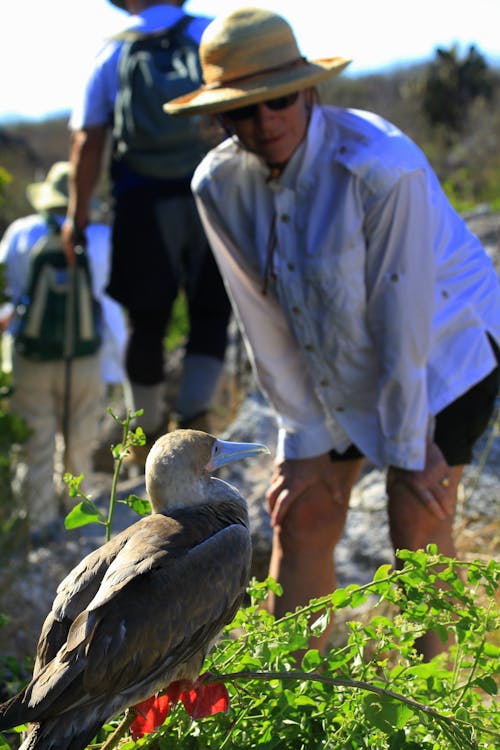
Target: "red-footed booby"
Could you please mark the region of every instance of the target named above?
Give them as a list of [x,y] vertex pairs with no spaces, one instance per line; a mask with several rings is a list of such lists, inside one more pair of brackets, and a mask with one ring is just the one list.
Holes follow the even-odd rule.
[[21,692],[0,706],[0,731],[25,723],[31,724],[21,750],[83,750],[106,720],[179,682],[194,681],[199,675],[207,652],[224,626],[232,620],[242,600],[248,582],[251,558],[251,543],[246,502],[236,488],[210,474],[224,464],[269,451],[263,444],[231,443],[196,430],[177,430],[158,439],[148,455],[146,466],[146,487],[154,512],[130,526],[85,558],[62,581],[41,632],[32,680]]

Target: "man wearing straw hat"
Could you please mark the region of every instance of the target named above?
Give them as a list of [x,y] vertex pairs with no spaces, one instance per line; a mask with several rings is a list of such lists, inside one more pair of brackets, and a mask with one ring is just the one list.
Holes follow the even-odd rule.
[[[498,389],[497,345],[500,341],[500,291],[497,277],[488,255],[450,205],[423,153],[398,129],[375,114],[319,105],[315,87],[343,70],[349,61],[338,57],[308,62],[300,53],[291,28],[283,18],[265,10],[246,7],[215,20],[205,31],[199,48],[205,84],[196,91],[165,104],[168,114],[217,114],[229,137],[209,154],[196,170],[192,183],[201,216],[242,327],[260,384],[280,417],[276,469],[267,494],[274,533],[270,574],[283,585],[283,597],[269,600],[270,609],[279,616],[335,587],[334,550],[343,530],[351,492],[365,458],[387,470],[388,515],[393,548],[419,549],[434,541],[443,554],[454,556],[453,524],[458,484],[474,443],[489,422]],[[444,647],[432,631],[418,645],[428,658]],[[317,644],[325,645],[328,629]]]
[[[103,345],[97,353],[72,358],[70,372],[63,358],[46,361],[35,361],[12,349],[12,377],[14,389],[11,398],[11,411],[24,419],[31,432],[27,442],[23,444],[21,460],[17,461],[14,488],[19,499],[20,511],[27,514],[32,541],[41,544],[58,538],[64,528],[62,520],[59,516],[58,497],[62,489],[60,481],[59,436],[67,432],[66,470],[78,475],[83,472],[87,486],[91,481],[92,459],[102,407],[103,382],[109,378],[115,382],[123,380],[122,360],[125,325],[120,307],[103,292],[108,276],[110,253],[110,235],[108,226],[93,222],[88,229],[86,250],[90,268],[94,296],[101,304],[103,328],[102,335]],[[0,243],[0,261],[6,264],[7,289],[14,308],[22,304],[28,289],[31,259],[34,250],[52,227],[56,232],[63,223],[68,203],[69,162],[57,162],[49,170],[45,180],[29,184],[26,196],[37,213],[15,220],[7,229]],[[3,328],[8,324],[10,333],[15,336],[18,320],[15,314],[11,320],[0,321]],[[96,210],[99,205],[95,199],[92,205]]]

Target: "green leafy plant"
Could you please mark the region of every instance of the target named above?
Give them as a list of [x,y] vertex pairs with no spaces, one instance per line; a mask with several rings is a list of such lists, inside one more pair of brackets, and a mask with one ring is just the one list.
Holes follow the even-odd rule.
[[149,501],[130,494],[125,500],[117,500],[117,494],[118,480],[123,462],[132,446],[145,445],[146,437],[141,427],[131,429],[131,421],[142,415],[143,410],[132,413],[129,409],[124,419],[117,418],[110,408],[107,413],[122,427],[122,441],[110,448],[114,462],[114,467],[110,497],[108,508],[104,511],[99,508],[92,499],[79,488],[84,478],[83,474],[77,477],[69,473],[64,474],[64,480],[68,487],[70,498],[82,498],[68,514],[65,519],[65,528],[69,530],[95,523],[104,527],[105,531],[105,540],[109,541],[112,532],[114,515],[117,503],[119,502],[127,505],[139,515],[147,515],[152,511]]
[[[461,562],[438,555],[433,547],[426,552],[400,551],[401,571],[384,564],[366,586],[349,586],[275,621],[260,605],[272,581],[252,585],[250,606],[240,611],[209,659],[208,670],[227,684],[232,695],[232,711],[195,723],[178,707],[156,734],[120,745],[120,749],[180,747],[186,750],[217,748],[284,748],[310,750],[320,748],[394,750],[462,750],[485,748],[492,750],[500,745],[500,710],[495,700],[500,662],[500,649],[489,637],[500,625],[499,611],[494,599],[500,577],[499,563]],[[370,603],[369,621],[347,620],[345,644],[323,655],[307,646],[311,635],[322,631],[329,616],[344,610],[352,610]],[[452,632],[456,641],[449,653],[424,664],[415,648],[415,640],[430,628],[436,630],[444,640]],[[305,649],[305,656],[297,663],[295,654]],[[437,589],[435,583],[440,580],[448,589]]]
[[[192,720],[179,703],[158,729],[135,741],[127,735],[134,710],[107,723],[89,747],[102,750],[144,748],[148,750],[217,750],[262,748],[269,750],[494,750],[500,746],[500,707],[497,699],[500,664],[498,591],[500,580],[500,562],[460,561],[440,555],[433,545],[426,550],[398,552],[398,570],[387,564],[380,567],[369,584],[344,587],[276,620],[262,605],[270,589],[279,595],[281,591],[275,580],[253,581],[249,589],[249,602],[226,629],[204,665],[212,680],[226,683],[231,697],[230,710],[199,721]],[[129,445],[143,443],[143,431],[130,429],[130,421],[139,414],[130,414],[122,421],[123,441],[112,448],[116,470],[107,514],[80,491],[81,477],[66,477],[72,494],[81,500],[66,519],[67,529],[93,522],[104,525],[107,539],[111,533],[118,475]],[[454,643],[447,652],[425,663],[415,647],[418,637],[433,629],[445,643],[452,636]],[[344,638],[324,654],[309,646],[312,637],[321,633],[333,616]],[[124,501],[141,514],[151,512],[148,502],[133,496]],[[0,738],[0,750],[7,750],[7,738]]]

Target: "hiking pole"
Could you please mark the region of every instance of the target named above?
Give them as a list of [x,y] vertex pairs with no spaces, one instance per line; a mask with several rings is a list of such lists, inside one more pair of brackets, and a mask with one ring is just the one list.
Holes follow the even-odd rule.
[[76,298],[76,276],[79,256],[84,252],[84,237],[81,233],[75,241],[75,262],[67,266],[68,282],[68,288],[66,300],[63,356],[64,362],[64,388],[62,430],[63,430],[64,452],[63,470],[66,474],[69,469],[70,428],[71,412],[71,390],[72,372],[75,338]]

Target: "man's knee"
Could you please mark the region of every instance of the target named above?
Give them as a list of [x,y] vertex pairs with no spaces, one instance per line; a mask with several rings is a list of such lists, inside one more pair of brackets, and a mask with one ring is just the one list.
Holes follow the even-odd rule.
[[328,491],[309,491],[295,501],[287,513],[280,532],[282,544],[296,549],[303,546],[310,548],[316,548],[320,551],[333,548],[342,535],[345,523],[347,502],[345,507],[335,503]]
[[452,518],[441,520],[434,515],[417,500],[406,493],[404,496],[389,494],[388,509],[389,526],[392,542],[395,549],[407,549],[412,550],[423,549],[429,544],[449,537],[452,533],[453,522]]

